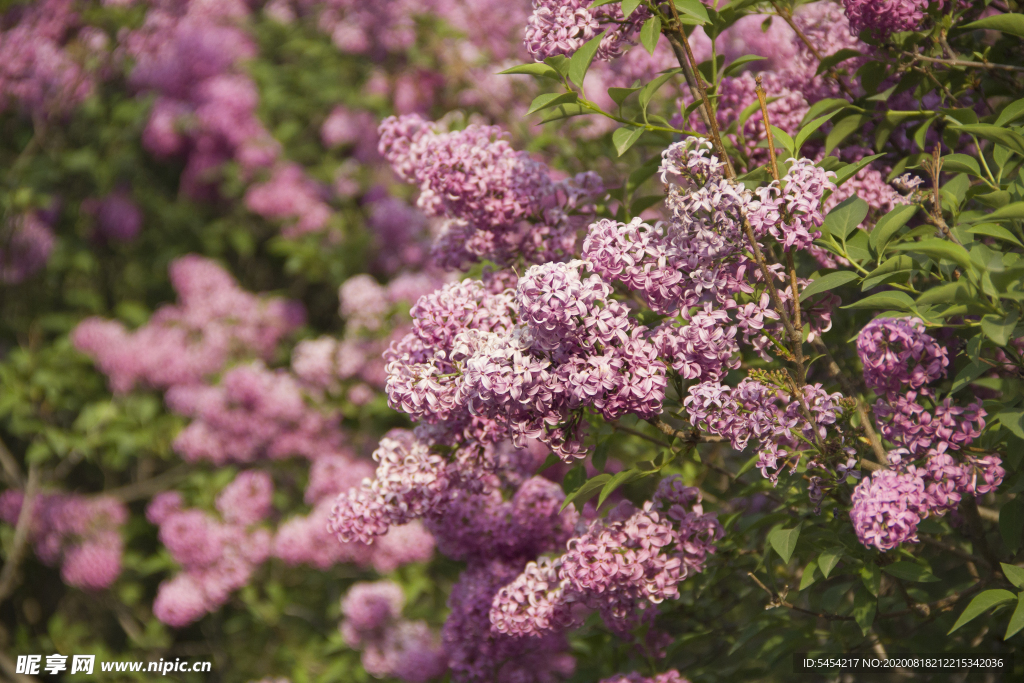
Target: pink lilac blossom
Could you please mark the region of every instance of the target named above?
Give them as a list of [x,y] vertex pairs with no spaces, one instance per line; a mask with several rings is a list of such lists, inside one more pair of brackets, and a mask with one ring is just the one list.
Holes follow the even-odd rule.
[[176,386],[197,384],[222,369],[232,359],[251,357],[270,358],[279,340],[303,323],[304,313],[299,304],[280,299],[253,295],[241,289],[228,272],[211,260],[193,254],[173,261],[170,267],[171,282],[179,297],[178,305],[166,305],[157,310],[146,324],[130,333],[120,323],[89,317],[72,332],[72,341],[76,348],[92,357],[101,371],[108,376],[111,387],[116,393],[125,393],[141,383],[160,389]]
[[376,282],[371,276],[365,274],[352,277],[346,280],[339,289],[340,315],[346,319],[347,324],[355,328],[362,327],[371,331],[379,329],[390,306],[385,288]]
[[23,282],[45,266],[56,243],[56,238],[53,232],[36,212],[27,212],[9,219],[4,230],[0,231],[0,282],[7,284],[17,284]]
[[273,484],[267,472],[248,470],[238,474],[234,480],[220,492],[216,500],[216,507],[226,522],[245,526],[255,524],[267,518],[271,511]]
[[[124,504],[112,497],[46,493],[35,496],[30,513],[29,538],[40,561],[51,566],[61,565],[61,577],[67,585],[92,591],[102,590],[110,586],[120,574],[123,543],[121,528],[127,522],[128,512]],[[16,525],[24,503],[23,491],[10,489],[0,494],[0,519],[11,525]]]
[[[865,29],[877,35],[884,37],[892,33],[910,30],[920,27],[925,15],[931,4],[931,0],[844,0],[843,4],[850,24],[851,31],[856,34]],[[936,7],[942,9],[943,0],[937,0]]]
[[137,237],[141,229],[143,216],[140,210],[131,197],[130,193],[123,190],[117,190],[98,201],[83,202],[83,210],[94,215],[96,222],[96,233],[101,239],[114,242],[128,242]]
[[[923,389],[919,391],[908,391],[894,398],[879,399],[872,408],[883,437],[901,448],[905,448],[916,458],[932,448],[942,452],[948,450],[962,450],[980,436],[985,427],[986,413],[979,398],[965,407],[953,405],[951,399],[947,398],[940,402],[927,390]],[[920,401],[931,403],[934,407],[930,412]]]
[[255,213],[271,219],[285,221],[286,225],[282,232],[285,237],[294,237],[324,229],[331,215],[331,209],[323,200],[324,191],[319,185],[306,176],[303,170],[297,164],[287,163],[277,167],[268,181],[251,186],[246,194],[245,201],[247,207]]
[[845,60],[834,67],[832,71],[841,77],[848,88],[856,92],[860,91],[859,81],[855,73],[869,58],[873,48],[857,39],[857,31],[852,30],[846,14],[837,2],[813,2],[800,5],[794,13],[794,21],[816,51],[817,56],[802,40],[795,40],[796,55],[779,71],[783,82],[787,88],[801,92],[809,104],[828,98],[844,98],[848,97],[829,73],[819,73],[820,61],[817,54],[826,57],[836,54],[842,50],[852,50],[864,55]]
[[639,509],[625,500],[603,520],[593,521],[583,534],[570,540],[565,554],[555,559],[529,563],[523,573],[496,594],[490,612],[491,623],[496,631],[513,635],[541,635],[567,626],[582,616],[571,608],[578,603],[599,610],[610,628],[619,633],[627,632],[636,625],[637,613],[665,600],[678,598],[680,582],[702,570],[708,555],[715,553],[714,543],[725,534],[715,515],[703,513],[698,489],[683,486],[676,476],[662,480],[652,500]]
[[633,672],[628,674],[619,674],[610,678],[604,679],[599,683],[689,683],[688,679],[684,677],[674,668],[669,671],[649,677],[644,677],[637,672]]
[[525,43],[527,51],[538,62],[555,55],[571,56],[585,43],[604,32],[597,54],[597,59],[608,60],[619,56],[630,46],[632,37],[651,15],[645,7],[636,8],[629,17],[624,17],[620,5],[613,3],[596,7],[581,0],[533,0],[533,13],[527,21]]
[[917,318],[876,318],[870,322],[857,334],[857,350],[864,368],[864,378],[867,385],[878,395],[892,398],[908,389],[917,390],[945,376],[949,361],[947,350],[926,333],[923,321]]
[[878,470],[862,480],[853,492],[850,516],[855,532],[862,544],[869,546],[873,545],[880,550],[890,550],[905,542],[917,542],[917,526],[927,514],[928,506],[924,482],[915,469],[902,473],[889,470]]
[[832,179],[836,175],[817,166],[809,159],[791,159],[789,171],[783,179],[781,188],[774,182],[756,191],[760,200],[750,206],[748,217],[756,232],[766,231],[778,240],[785,250],[804,250],[813,245],[813,241],[821,237],[820,227],[825,223],[821,208],[824,192],[836,189]]

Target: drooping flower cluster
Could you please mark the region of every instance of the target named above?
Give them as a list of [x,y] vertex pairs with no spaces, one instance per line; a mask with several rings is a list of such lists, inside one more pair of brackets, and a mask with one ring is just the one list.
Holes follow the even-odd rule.
[[757,190],[760,201],[751,205],[748,217],[757,234],[767,231],[786,249],[805,250],[812,246],[815,239],[821,237],[820,227],[825,223],[822,211],[822,200],[826,191],[834,190],[835,186],[831,180],[834,174],[823,170],[808,159],[793,160],[781,186],[774,182]]
[[883,437],[896,446],[888,455],[888,469],[876,472],[860,484],[854,494],[851,518],[862,543],[888,551],[903,542],[917,542],[917,524],[927,515],[942,515],[958,506],[965,496],[975,496],[993,491],[1001,485],[1005,473],[998,455],[975,456],[966,449],[984,430],[986,412],[978,399],[966,406],[954,405],[950,396],[940,402],[928,385],[945,376],[949,362],[946,349],[926,332],[923,322],[916,318],[875,318],[858,334],[857,347],[864,369],[865,383],[880,396],[873,409]]
[[565,554],[553,560],[545,559],[529,563],[521,575],[496,594],[490,612],[491,623],[497,631],[517,636],[540,635],[566,627],[583,616],[571,608],[578,603],[599,610],[610,628],[623,635],[637,625],[640,614],[652,604],[679,597],[679,583],[703,569],[707,556],[714,553],[714,544],[724,533],[714,514],[703,514],[700,492],[695,488],[684,487],[676,476],[662,480],[653,498],[638,509],[625,500],[604,520],[594,520],[583,534],[570,540]]
[[156,388],[198,384],[224,367],[230,359],[249,357],[269,358],[279,340],[302,323],[304,314],[300,305],[280,299],[255,296],[241,289],[231,275],[213,261],[193,255],[176,259],[170,266],[171,282],[179,297],[179,304],[161,307],[147,323],[133,332],[127,331],[120,323],[94,318],[85,319],[73,332],[72,340],[77,348],[93,357],[101,371],[108,376],[113,390],[119,393],[127,392],[140,383]]
[[538,62],[555,55],[572,56],[583,44],[600,35],[604,35],[597,53],[596,59],[608,60],[622,55],[632,44],[631,40],[641,27],[651,16],[650,11],[643,7],[636,8],[629,17],[624,17],[621,7],[618,3],[604,4],[597,7],[582,0],[533,0],[533,12],[526,24],[525,45],[531,57]]
[[587,173],[562,181],[553,180],[546,165],[531,159],[527,153],[513,150],[500,127],[472,124],[463,130],[445,132],[417,115],[385,118],[380,127],[380,151],[401,179],[417,183],[420,188],[419,207],[429,215],[447,219],[447,224],[435,243],[434,258],[438,265],[452,269],[485,259],[505,263],[521,256],[532,262],[563,260],[572,254],[581,217],[568,213],[578,208],[582,197],[599,193],[602,184],[595,174]]
[[[29,534],[36,556],[44,563],[51,566],[60,565],[62,580],[69,585],[88,590],[100,590],[108,587],[120,576],[123,545],[121,528],[128,520],[128,509],[118,500],[108,496],[89,496],[45,493],[35,496],[29,513]],[[17,524],[24,504],[24,492],[11,489],[0,494],[0,519],[13,526]]]
[[355,583],[341,601],[342,622],[340,630],[347,645],[362,650],[362,663],[366,671],[377,678],[394,677],[409,683],[422,683],[443,673],[447,667],[447,661],[438,636],[432,632],[426,622],[403,620],[401,614],[405,601],[402,589],[390,580],[371,583]]

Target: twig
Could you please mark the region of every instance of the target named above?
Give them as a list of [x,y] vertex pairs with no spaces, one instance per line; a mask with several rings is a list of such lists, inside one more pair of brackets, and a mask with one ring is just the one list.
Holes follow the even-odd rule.
[[1020,72],[1024,72],[1024,67],[1012,65],[1000,64],[985,62],[981,62],[959,59],[949,59],[930,57],[916,54],[912,57],[916,60],[953,66],[981,68],[992,70],[1002,70]]
[[654,438],[640,431],[613,422],[612,425],[615,430],[630,434],[646,440],[657,445],[668,449],[671,445],[667,443]]
[[110,490],[104,491],[101,495],[114,497],[122,502],[128,502],[145,498],[163,490],[187,476],[191,470],[189,464],[181,464],[154,477]]
[[770,589],[752,572],[747,572],[748,576],[769,595],[770,603],[765,606],[765,610],[780,607],[784,607],[807,615],[832,621],[853,621],[854,617],[850,616],[816,612],[799,607],[794,605],[785,599],[787,591],[781,596]]
[[37,492],[39,475],[38,466],[34,464],[29,467],[27,482],[23,498],[22,506],[17,519],[11,550],[5,561],[3,569],[0,573],[0,604],[13,592],[17,584],[17,572],[28,548],[30,526],[33,516],[33,509]]
[[724,437],[713,435],[702,434],[696,429],[686,432],[677,430],[670,425],[662,421],[655,416],[647,421],[664,433],[674,438],[678,438],[685,443],[689,444],[706,443],[718,443],[726,441]]
[[933,149],[931,162],[924,160],[921,165],[931,176],[933,187],[933,195],[931,216],[935,225],[941,229],[946,237],[951,241],[962,246],[960,240],[954,235],[943,217],[940,190],[940,174],[943,163],[940,154],[940,146],[936,145]]
[[769,169],[773,178],[776,182],[780,182],[780,177],[777,164],[777,158],[773,138],[767,105],[767,100],[765,91],[763,87],[762,77],[759,73],[755,78],[756,85],[755,90],[758,98],[764,124],[768,146],[770,162]]
[[[814,45],[795,22],[788,8],[781,8],[775,0],[770,1],[777,14],[784,19],[820,64],[824,58]],[[838,74],[834,67],[828,67],[828,74],[836,81],[842,91],[851,99],[856,99],[856,96],[850,89]]]
[[12,488],[21,489],[24,485],[23,477],[19,466],[16,460],[4,442],[0,438],[0,462],[6,479]]

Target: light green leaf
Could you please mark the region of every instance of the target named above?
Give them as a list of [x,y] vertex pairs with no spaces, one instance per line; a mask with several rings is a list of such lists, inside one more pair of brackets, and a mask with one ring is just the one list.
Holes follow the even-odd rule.
[[806,123],[828,112],[838,111],[851,105],[847,100],[838,98],[827,98],[816,102],[809,108],[800,125],[806,125]]
[[661,34],[661,20],[657,17],[653,17],[645,22],[640,32],[640,40],[642,45],[649,53],[653,55]]
[[914,562],[904,561],[898,561],[882,568],[882,571],[904,581],[919,582],[936,582],[940,580],[927,568]]
[[608,480],[604,485],[600,493],[598,500],[598,508],[600,508],[608,497],[619,487],[631,481],[648,475],[635,469],[629,469],[617,473]]
[[586,74],[605,34],[603,32],[578,48],[570,59],[568,69],[568,77],[574,84],[581,88]]
[[880,158],[884,154],[876,154],[865,157],[853,164],[848,164],[836,171],[837,176],[833,183],[838,187],[842,185],[851,178],[855,176],[858,172],[876,159]]
[[577,93],[544,93],[534,98],[527,113],[531,114],[541,110],[567,103],[575,103],[578,98]]
[[764,57],[756,55],[744,55],[737,58],[726,67],[723,72],[723,77],[729,77],[739,72],[743,66],[753,61],[762,60],[766,58]]
[[978,123],[980,124],[967,124],[950,128],[959,132],[975,135],[992,141],[1020,154],[1024,154],[1024,136],[1010,129],[990,124]]
[[798,591],[802,591],[815,583],[817,579],[821,574],[815,561],[811,561],[804,569],[801,578]]
[[817,558],[818,566],[827,580],[831,572],[837,565],[842,556],[844,550],[841,547],[825,550]]
[[1014,35],[1024,39],[1024,15],[1013,13],[1005,13],[991,16],[963,25],[961,28],[966,29],[976,29],[995,30]]
[[704,5],[698,0],[673,0],[675,7],[681,12],[697,20],[702,25],[710,22],[710,18]]
[[977,177],[981,177],[981,172],[979,164],[975,158],[965,154],[953,153],[942,157],[943,166],[943,170],[955,173],[968,173]]
[[976,217],[965,222],[993,221],[998,222],[1024,219],[1024,202],[1014,202],[996,210],[994,212]]
[[996,126],[1004,126],[1009,124],[1024,116],[1024,99],[1019,99],[1005,106],[1000,113],[995,123]]
[[640,0],[622,0],[621,5],[622,13],[625,18],[628,18],[636,9],[640,5]]
[[968,227],[965,231],[971,234],[979,234],[997,238],[1014,243],[1020,246],[1024,246],[1018,238],[1006,228],[992,223],[983,223]]
[[877,598],[870,593],[863,591],[857,591],[854,596],[854,603],[852,613],[855,621],[860,628],[865,637],[870,630],[877,612]]
[[788,530],[780,528],[773,529],[768,535],[768,540],[771,546],[778,554],[784,563],[789,562],[795,550],[800,534],[800,526]]
[[822,229],[824,234],[830,234],[840,238],[845,239],[863,222],[870,208],[867,202],[856,196],[852,196],[834,207],[825,217]]
[[1001,567],[1005,576],[1015,587],[1024,589],[1024,567],[1002,563],[1001,562]]
[[626,99],[633,93],[641,89],[642,88],[639,86],[629,88],[613,87],[608,89],[608,96],[620,107]]
[[985,335],[1000,346],[1006,346],[1010,339],[1018,321],[1018,311],[1012,311],[1009,315],[1002,317],[989,314],[984,316],[981,321],[981,328]]
[[897,207],[880,218],[877,222],[869,237],[869,243],[878,255],[882,255],[888,243],[897,232],[914,216],[918,207],[914,205],[905,205]]
[[974,597],[967,607],[946,635],[949,635],[990,609],[1006,602],[1017,600],[1017,596],[1009,591],[1000,589],[994,589],[985,591]]
[[1005,411],[998,413],[997,418],[1001,425],[1008,429],[1019,438],[1024,439],[1024,411]]
[[589,114],[589,110],[585,109],[580,105],[576,103],[571,103],[557,106],[554,110],[549,113],[545,114],[541,120],[541,124],[553,121],[560,120],[567,118]]
[[771,128],[772,134],[772,138],[776,147],[782,147],[790,157],[794,155],[794,140],[790,135],[781,129],[772,124]]
[[809,297],[821,292],[828,291],[857,279],[858,275],[852,271],[836,271],[817,278],[801,292],[799,298],[802,303]]
[[972,361],[959,372],[955,378],[949,393],[950,397],[955,394],[986,372],[991,369],[991,366],[980,361]]
[[880,567],[871,561],[860,568],[860,574],[864,585],[876,598],[879,594],[882,574]]
[[883,262],[879,267],[864,276],[862,291],[868,291],[879,285],[907,279],[914,268],[915,262],[909,256],[901,255],[892,257]]
[[548,78],[557,81],[562,81],[559,72],[549,65],[542,62],[537,63],[527,64],[516,66],[497,73],[501,75],[525,74]]
[[960,245],[937,238],[930,238],[914,243],[906,243],[895,245],[894,249],[920,253],[938,262],[943,260],[956,263],[960,268],[966,271],[972,268],[970,257],[967,251]]
[[891,310],[912,311],[914,308],[914,302],[907,293],[896,291],[888,291],[874,294],[854,303],[841,307],[845,309],[851,308],[854,309],[876,309]]
[[825,148],[825,154],[830,155],[833,150],[848,137],[854,133],[862,129],[864,123],[870,120],[868,116],[860,114],[854,114],[843,118],[836,122],[833,128],[826,137]]
[[668,71],[655,79],[643,87],[639,93],[638,98],[640,105],[645,112],[656,91],[673,76],[681,72],[681,68],[676,68]]
[[1015,610],[1008,624],[1004,639],[1007,640],[1024,628],[1024,593],[1018,594],[1018,602]]
[[615,130],[612,135],[612,140],[617,152],[620,157],[640,138],[645,129],[631,126],[624,126]]
[[795,152],[799,152],[806,140],[825,123],[835,116],[837,112],[833,112],[817,118],[804,125],[798,132],[794,141],[794,148]]

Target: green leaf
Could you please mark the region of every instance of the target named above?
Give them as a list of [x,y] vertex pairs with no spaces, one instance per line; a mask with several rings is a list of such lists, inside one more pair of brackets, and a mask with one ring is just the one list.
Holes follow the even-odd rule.
[[636,9],[640,5],[640,0],[621,0],[621,7],[624,18],[628,18]]
[[787,530],[780,528],[773,529],[768,535],[768,540],[771,546],[778,554],[784,563],[789,562],[795,550],[800,534],[800,526]]
[[548,78],[557,81],[561,81],[561,77],[558,71],[546,63],[541,62],[537,63],[519,65],[497,73],[501,75],[525,74]]
[[1024,202],[1017,201],[998,209],[991,213],[979,216],[973,219],[969,219],[964,222],[992,221],[998,222],[1024,219]]
[[904,561],[898,561],[882,568],[882,571],[904,581],[919,582],[936,582],[940,580],[927,568],[914,562]]
[[965,282],[960,281],[929,288],[917,298],[918,305],[928,305],[957,302],[964,303],[969,295]]
[[860,570],[862,581],[866,588],[877,598],[880,591],[882,573],[880,567],[872,562],[868,562]]
[[860,628],[865,637],[870,630],[877,612],[877,598],[868,592],[862,591],[857,591],[854,596],[854,603],[852,613],[855,621]]
[[965,154],[953,153],[942,157],[943,166],[943,170],[954,173],[968,173],[981,178],[981,172],[979,164],[975,158]]
[[876,159],[884,155],[882,154],[876,154],[865,157],[853,164],[849,164],[835,172],[838,174],[833,183],[838,187],[842,186],[846,181],[855,176],[858,172]]
[[1018,594],[1018,603],[1014,612],[1008,624],[1004,639],[1007,640],[1024,628],[1024,593]]
[[[1024,497],[1019,496],[1003,504],[999,511],[999,528],[1004,548],[1011,554],[1016,553],[1020,547],[1024,533]],[[1023,584],[1013,583],[1019,588],[1024,588]],[[1015,581],[1011,577],[1011,582]]]
[[684,13],[695,19],[702,25],[710,22],[710,18],[704,5],[698,0],[673,0],[675,6],[679,11]]
[[772,139],[777,147],[782,146],[791,158],[794,154],[794,140],[790,135],[781,129],[774,125],[771,125]]
[[527,114],[531,114],[541,110],[567,103],[575,103],[578,98],[577,93],[545,93],[537,96],[532,102]]
[[846,60],[854,57],[861,56],[861,52],[848,48],[844,48],[831,55],[822,58],[815,74],[819,75]]
[[967,29],[976,29],[995,30],[1014,35],[1024,39],[1024,15],[1013,13],[1005,13],[987,17],[964,25],[960,28]]
[[647,476],[647,474],[634,469],[629,469],[617,473],[608,480],[604,485],[600,493],[598,500],[598,508],[600,508],[608,497],[619,487],[631,481]]
[[553,111],[544,115],[540,123],[545,123],[572,117],[589,114],[590,111],[575,103],[570,103],[555,107]]
[[966,271],[971,269],[971,261],[968,252],[960,245],[937,238],[930,238],[913,243],[906,243],[895,245],[893,249],[909,251],[920,253],[938,262],[943,261],[956,263],[961,268]]
[[615,130],[612,134],[612,140],[617,152],[620,157],[629,149],[633,146],[643,133],[644,129],[631,126],[624,126]]
[[914,302],[907,293],[896,291],[888,291],[874,294],[854,303],[840,307],[844,309],[875,309],[909,311],[914,310]]
[[950,396],[958,392],[986,372],[992,367],[980,361],[972,361],[959,372],[955,378],[949,393]]
[[575,506],[578,510],[582,508],[582,504],[588,499],[599,492],[606,482],[611,479],[611,475],[607,474],[600,474],[586,481],[579,487],[567,495],[565,500],[561,508],[563,510],[571,503],[575,502]]
[[649,53],[653,55],[661,34],[661,20],[657,17],[653,17],[645,22],[640,32],[640,40],[642,45]]
[[1024,116],[1024,99],[1019,99],[1005,106],[1000,113],[994,125],[999,126],[1004,126],[1009,124]]
[[562,76],[567,76],[569,64],[570,59],[562,55],[554,55],[545,59],[544,62],[552,67]]
[[848,137],[862,128],[864,123],[870,120],[868,116],[860,114],[854,114],[843,118],[836,122],[833,128],[826,137],[825,150],[825,155],[830,155],[833,150]]
[[840,238],[845,239],[863,222],[870,208],[867,202],[855,195],[845,200],[832,209],[824,218],[823,233],[833,235]]
[[638,98],[640,105],[645,112],[651,100],[658,89],[673,76],[681,72],[682,68],[676,68],[668,71],[644,86],[639,93]]
[[974,597],[967,607],[946,635],[949,635],[990,609],[996,606],[1006,602],[1017,600],[1017,596],[1009,591],[1001,589],[994,589],[985,591]]
[[837,547],[822,552],[818,557],[818,566],[826,579],[828,578],[831,572],[838,565],[843,553],[843,548]]
[[1024,411],[1003,411],[996,416],[1000,424],[1008,429],[1019,438],[1024,439]]
[[1000,346],[1006,346],[1010,339],[1018,321],[1018,311],[1012,311],[1009,315],[1002,317],[989,314],[982,317],[981,324],[981,328],[987,337]]
[[582,486],[586,479],[586,469],[581,463],[576,465],[567,472],[562,481],[562,488],[565,493],[568,494]]
[[983,223],[967,227],[966,232],[972,234],[980,234],[1011,242],[1020,246],[1024,246],[1019,239],[1015,236],[1007,229],[999,225],[987,223]]
[[592,465],[601,473],[605,468],[610,449],[611,443],[610,438],[604,436],[598,443],[592,457]]
[[618,106],[622,106],[623,102],[633,93],[641,89],[639,86],[629,88],[613,87],[608,89],[608,95]]
[[723,77],[729,77],[739,72],[743,66],[751,62],[765,59],[765,57],[754,55],[744,55],[734,60],[723,70]]
[[821,573],[818,568],[817,564],[812,560],[804,569],[801,578],[798,591],[802,591],[814,584]]
[[812,120],[826,113],[838,111],[851,105],[847,100],[838,98],[827,98],[818,101],[813,104],[805,115],[801,123],[803,125]]
[[578,48],[570,59],[568,69],[568,77],[574,84],[581,88],[586,74],[605,34],[603,32]]
[[919,207],[915,205],[901,205],[880,218],[877,222],[869,237],[869,243],[877,254],[882,255],[889,241],[914,215]]
[[552,466],[558,464],[562,462],[560,458],[554,453],[549,453],[545,460],[537,470],[534,474],[539,474]]
[[1015,587],[1024,589],[1024,567],[1002,563],[1001,566],[1003,573],[1006,577]]
[[868,291],[879,285],[905,280],[914,269],[915,263],[910,257],[903,255],[892,257],[883,262],[879,267],[864,276],[862,291]]
[[1024,154],[1024,136],[1012,130],[989,124],[978,123],[980,124],[969,124],[953,127],[954,131],[975,135],[992,141],[1020,154]]
[[836,271],[817,278],[800,293],[800,301],[803,302],[809,297],[821,292],[828,291],[857,279],[859,277],[854,271]]
[[794,141],[794,150],[798,153],[807,139],[825,123],[835,116],[837,112],[833,112],[817,118],[804,125],[798,132]]

